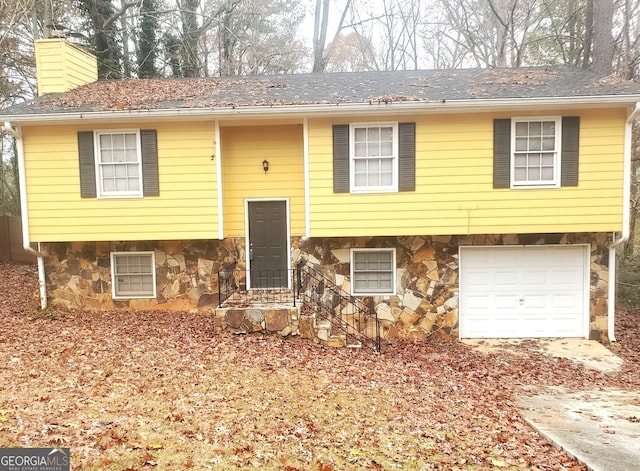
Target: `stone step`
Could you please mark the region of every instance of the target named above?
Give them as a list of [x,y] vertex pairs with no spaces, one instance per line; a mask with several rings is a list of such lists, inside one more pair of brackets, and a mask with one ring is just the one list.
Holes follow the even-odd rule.
[[324,343],[328,346],[339,348],[344,348],[346,345],[346,336],[341,334],[339,335],[331,335]]
[[316,334],[319,339],[323,341],[328,341],[331,335],[331,322],[327,320],[316,320]]

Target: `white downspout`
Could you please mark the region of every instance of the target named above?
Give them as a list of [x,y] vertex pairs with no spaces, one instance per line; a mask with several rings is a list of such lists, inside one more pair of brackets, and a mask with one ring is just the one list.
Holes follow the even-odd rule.
[[217,190],[218,218],[218,225],[219,229],[218,234],[218,240],[224,240],[224,213],[222,179],[222,165],[221,142],[221,137],[219,120],[215,120],[214,128],[215,136],[215,152],[216,168]]
[[608,293],[608,336],[610,342],[616,342],[614,330],[615,326],[616,278],[616,248],[627,241],[630,235],[630,210],[631,188],[631,150],[633,122],[637,119],[640,113],[640,103],[636,103],[633,109],[630,113],[625,124],[624,161],[623,214],[623,218],[622,231],[619,239],[616,240],[616,233],[613,234],[613,241],[609,248],[609,270]]
[[[41,309],[47,309],[46,279],[44,261],[42,254],[31,247],[28,214],[25,167],[24,150],[23,140],[20,131],[12,127],[11,122],[5,122],[3,128],[13,136],[16,140],[17,157],[18,161],[19,185],[23,242],[23,246],[24,250],[35,255],[37,260]],[[40,245],[38,242],[38,247],[40,250]]]
[[304,196],[305,218],[305,237],[309,238],[311,233],[310,230],[310,188],[309,153],[309,141],[308,118],[304,116],[303,121],[303,150],[304,172]]

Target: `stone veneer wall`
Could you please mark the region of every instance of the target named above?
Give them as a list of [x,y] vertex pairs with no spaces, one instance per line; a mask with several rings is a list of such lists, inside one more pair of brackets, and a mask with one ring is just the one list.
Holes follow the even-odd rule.
[[[363,298],[375,310],[381,322],[381,334],[387,338],[406,338],[422,340],[432,335],[458,336],[458,247],[464,245],[591,244],[590,337],[605,340],[607,335],[608,255],[609,235],[604,233],[567,234],[381,237],[292,239],[292,261],[307,260],[348,293],[350,289],[350,248],[396,247],[397,279],[397,293],[393,296]],[[218,304],[217,271],[226,264],[237,260],[239,269],[245,269],[243,238],[229,238],[224,240],[74,243],[48,243],[43,245],[46,267],[48,293],[53,304],[75,309],[120,309],[213,310]],[[111,251],[155,251],[157,299],[145,300],[111,300],[110,255]]]
[[[96,242],[52,243],[43,244],[42,252],[45,256],[45,268],[47,276],[47,290],[52,304],[74,309],[106,310],[113,309],[153,309],[182,310],[214,308],[218,306],[218,293],[217,272],[227,264],[238,260],[238,269],[244,269],[244,238],[230,238],[225,240],[191,241]],[[110,253],[117,251],[155,251],[157,299],[113,300],[111,296],[111,268]]]
[[294,257],[308,260],[322,271],[324,275],[348,292],[350,288],[350,248],[396,248],[397,284],[395,296],[373,297],[364,298],[367,303],[374,308],[381,322],[382,337],[423,340],[432,335],[458,337],[458,247],[466,246],[569,244],[590,244],[590,338],[607,340],[608,248],[611,236],[605,233],[580,233],[575,234],[549,234],[446,236],[332,238],[304,239],[300,241],[298,250],[294,252]]

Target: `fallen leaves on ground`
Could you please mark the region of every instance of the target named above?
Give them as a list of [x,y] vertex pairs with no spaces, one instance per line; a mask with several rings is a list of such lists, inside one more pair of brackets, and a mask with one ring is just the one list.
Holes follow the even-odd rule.
[[[193,469],[351,470],[434,469],[461,470],[585,470],[583,466],[549,444],[522,420],[514,403],[515,394],[555,387],[578,390],[596,386],[639,387],[638,355],[626,344],[628,336],[638,339],[638,321],[628,323],[635,333],[620,332],[617,350],[628,360],[624,371],[612,376],[585,369],[567,360],[548,357],[536,350],[534,340],[519,347],[517,356],[508,352],[486,355],[454,341],[422,343],[393,342],[383,344],[383,354],[347,349],[330,349],[306,341],[259,335],[239,336],[215,333],[210,317],[202,313],[109,311],[99,312],[38,311],[37,276],[33,267],[0,264],[0,383],[0,447],[70,446],[73,468],[86,470]],[[623,311],[619,320],[631,319],[636,314]]]

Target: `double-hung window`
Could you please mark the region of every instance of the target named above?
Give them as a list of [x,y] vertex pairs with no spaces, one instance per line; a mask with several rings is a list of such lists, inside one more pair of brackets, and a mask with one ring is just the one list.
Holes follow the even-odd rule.
[[133,198],[159,196],[158,143],[156,130],[123,129],[115,130],[82,131],[77,133],[80,183],[80,194],[82,198]]
[[512,151],[512,186],[559,186],[560,166],[561,128],[561,118],[516,118],[511,121],[512,129],[511,133],[512,141],[511,147]]
[[351,192],[398,192],[398,126],[396,122],[392,124],[351,124],[350,129],[351,136],[350,141],[351,145],[350,154]]
[[352,294],[357,295],[389,295],[395,293],[395,249],[351,249],[351,280]]
[[111,259],[112,281],[112,298],[117,299],[148,298],[156,298],[155,267],[154,252],[111,252]]
[[142,197],[142,161],[140,147],[140,136],[138,131],[95,131],[96,163],[96,173],[98,196],[103,197]]

